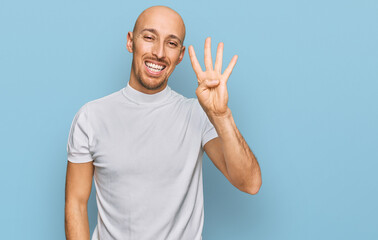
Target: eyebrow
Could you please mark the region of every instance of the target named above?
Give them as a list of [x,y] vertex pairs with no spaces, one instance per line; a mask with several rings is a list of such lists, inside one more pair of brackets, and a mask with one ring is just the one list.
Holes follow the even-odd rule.
[[[151,32],[152,33],[158,35],[158,33],[156,29],[152,28],[146,28],[142,30],[141,33],[145,31]],[[177,36],[173,34],[171,34],[167,37],[172,38],[178,40],[182,46],[182,40]]]

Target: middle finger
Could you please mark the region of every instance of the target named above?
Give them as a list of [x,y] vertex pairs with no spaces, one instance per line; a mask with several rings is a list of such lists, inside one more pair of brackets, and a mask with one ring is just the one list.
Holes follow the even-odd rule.
[[207,39],[206,37],[205,43],[204,54],[204,58],[205,66],[207,71],[209,70],[213,70],[212,58],[211,53],[211,39],[209,36]]

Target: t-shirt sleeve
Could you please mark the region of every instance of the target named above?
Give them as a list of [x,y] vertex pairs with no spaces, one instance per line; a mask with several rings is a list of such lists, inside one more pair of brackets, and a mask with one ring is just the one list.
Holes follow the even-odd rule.
[[71,124],[67,145],[67,157],[68,161],[75,163],[82,163],[86,162],[93,161],[92,156],[90,150],[90,138],[91,136],[90,127],[88,123],[87,104],[84,104],[79,110],[76,114]]
[[201,143],[202,149],[206,143],[211,140],[217,137],[218,137],[218,135],[215,128],[211,122],[210,121],[207,115],[197,100],[199,106],[201,117],[203,120],[202,136]]

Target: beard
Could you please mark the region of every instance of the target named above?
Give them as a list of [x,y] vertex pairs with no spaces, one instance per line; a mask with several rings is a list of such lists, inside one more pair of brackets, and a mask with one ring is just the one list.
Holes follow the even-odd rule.
[[164,80],[155,84],[151,84],[143,80],[141,76],[139,75],[141,74],[137,74],[136,78],[139,83],[145,88],[149,90],[154,90],[158,89],[168,80],[167,78],[163,79]]
[[156,90],[160,88],[168,81],[168,77],[164,76],[163,80],[154,84],[144,80],[142,76],[142,72],[141,70],[136,73],[136,79],[140,84],[141,85],[145,88],[149,90]]

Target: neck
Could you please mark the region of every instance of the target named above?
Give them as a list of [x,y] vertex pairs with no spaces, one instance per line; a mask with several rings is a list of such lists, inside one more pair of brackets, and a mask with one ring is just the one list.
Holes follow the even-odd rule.
[[130,101],[138,105],[144,105],[153,106],[156,104],[160,104],[166,100],[171,96],[171,90],[169,86],[168,85],[161,91],[154,94],[147,94],[137,90],[133,88],[130,84],[130,82],[128,82],[126,87],[122,90],[123,95]]

